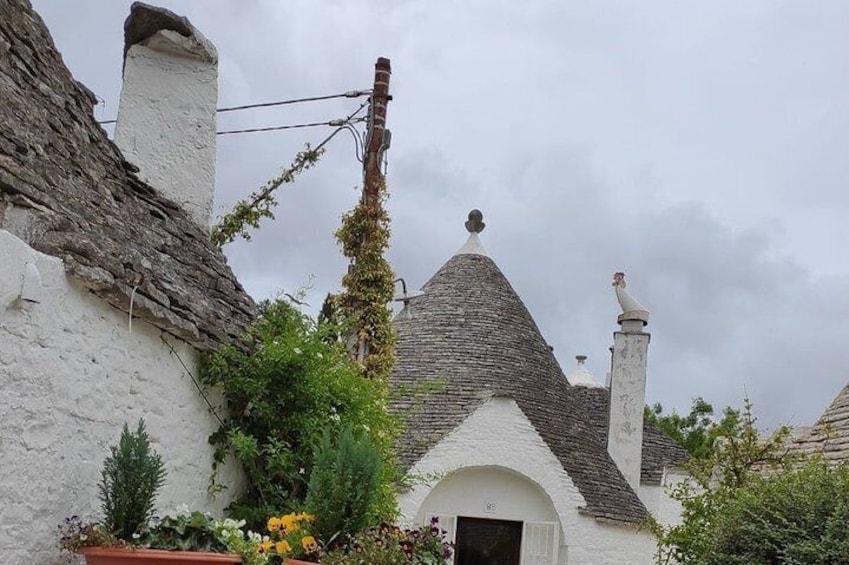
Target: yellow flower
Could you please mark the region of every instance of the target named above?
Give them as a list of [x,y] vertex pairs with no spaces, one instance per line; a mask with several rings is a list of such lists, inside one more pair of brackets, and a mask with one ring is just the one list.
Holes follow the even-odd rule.
[[309,553],[315,552],[318,548],[315,538],[313,536],[307,535],[302,538],[301,542],[304,549],[306,551]]
[[277,542],[275,547],[277,554],[282,554],[290,552],[292,548],[286,540],[282,540]]
[[267,525],[267,529],[272,532],[275,532],[279,530],[282,524],[281,518],[273,517],[268,520]]
[[299,520],[304,520],[309,522],[313,522],[314,520],[314,516],[310,514],[304,512],[299,515]]
[[265,553],[269,551],[273,545],[274,544],[270,540],[266,540],[259,544],[259,549],[260,553]]
[[297,531],[298,527],[296,514],[292,513],[284,516],[280,518],[283,527],[287,533]]

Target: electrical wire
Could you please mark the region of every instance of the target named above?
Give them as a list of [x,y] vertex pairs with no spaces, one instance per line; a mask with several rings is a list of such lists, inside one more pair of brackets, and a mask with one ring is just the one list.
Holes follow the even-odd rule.
[[234,130],[228,130],[216,132],[217,135],[223,135],[249,133],[266,132],[293,129],[327,126],[343,127],[349,123],[356,123],[365,121],[365,117],[352,120],[333,120],[322,122],[316,122],[301,124],[296,124],[275,126]]
[[348,124],[364,121],[365,118],[359,118],[355,120],[353,119],[369,104],[369,100],[365,101],[355,111],[345,118],[339,126],[324,140],[314,148],[314,151],[318,151],[332,139],[336,134],[345,129]]
[[371,90],[353,90],[344,93],[329,95],[287,100],[253,104],[223,108],[216,109],[218,113],[225,112],[237,111],[256,108],[278,106],[299,103],[325,100],[339,98],[355,98],[371,94]]
[[[363,96],[371,95],[372,90],[352,90],[344,93],[295,99],[277,101],[236,106],[223,108],[219,108],[215,111],[220,113],[244,110],[258,108],[270,107],[300,103],[326,100],[338,98],[357,98]],[[116,119],[97,121],[102,125],[117,123]],[[305,128],[310,126],[301,126]]]

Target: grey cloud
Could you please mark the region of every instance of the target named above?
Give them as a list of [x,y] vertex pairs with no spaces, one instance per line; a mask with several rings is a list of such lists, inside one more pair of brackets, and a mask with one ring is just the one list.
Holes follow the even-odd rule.
[[[564,367],[579,353],[588,354],[595,377],[603,378],[617,309],[609,284],[612,271],[625,270],[635,295],[652,309],[649,398],[685,411],[692,396],[701,395],[718,405],[738,404],[746,389],[769,426],[785,420],[810,423],[849,377],[844,351],[849,247],[843,245],[849,201],[846,190],[849,111],[846,106],[849,5],[834,0],[811,3],[780,1],[633,4],[618,2],[456,2],[413,0],[387,4],[360,1],[167,2],[169,8],[186,15],[217,45],[221,58],[221,103],[229,105],[332,92],[368,86],[375,57],[390,56],[394,70],[389,122],[394,135],[389,168],[394,236],[389,256],[398,274],[417,288],[463,243],[465,214],[474,206],[485,213],[484,243],[528,305]],[[266,222],[251,243],[236,243],[227,251],[233,267],[258,299],[298,287],[315,275],[314,306],[337,285],[345,267],[332,236],[341,215],[356,201],[360,175],[350,140],[340,137],[317,167],[281,191],[277,222]],[[107,101],[102,117],[114,118],[120,85],[121,25],[131,3],[84,0],[72,3],[35,0],[74,74]],[[217,209],[222,210],[275,175],[308,140],[318,142],[327,132],[313,131],[220,140]],[[228,126],[281,124],[343,116],[351,101],[220,118]]]

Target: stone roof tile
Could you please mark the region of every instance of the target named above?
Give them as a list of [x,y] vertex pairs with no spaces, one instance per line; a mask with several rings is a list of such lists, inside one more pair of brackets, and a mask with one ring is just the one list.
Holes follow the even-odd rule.
[[0,205],[0,228],[9,230],[36,250],[61,258],[68,273],[113,306],[127,313],[134,287],[133,312],[155,326],[203,350],[239,337],[256,312],[256,306],[232,273],[222,253],[210,244],[207,231],[194,223],[186,212],[139,179],[93,117],[94,95],[70,75],[44,24],[27,0],[9,0],[0,4]]
[[817,421],[814,426],[810,428],[793,443],[791,448],[806,454],[820,453],[828,460],[835,462],[849,462],[849,384],[847,384]]

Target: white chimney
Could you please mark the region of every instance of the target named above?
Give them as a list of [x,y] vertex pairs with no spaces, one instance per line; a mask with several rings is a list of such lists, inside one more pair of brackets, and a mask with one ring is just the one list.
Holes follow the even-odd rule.
[[627,292],[623,273],[615,273],[614,278],[615,292],[623,312],[617,317],[622,330],[614,333],[610,387],[610,406],[608,436],[608,452],[627,481],[636,492],[640,485],[647,360],[647,351],[651,335],[642,331],[648,322],[649,312]]
[[214,194],[216,151],[216,110],[218,93],[216,48],[186,19],[164,9],[135,2],[125,23],[125,54],[122,89],[115,133],[115,142],[127,160],[139,168],[139,177],[166,196],[184,207],[197,223],[205,227],[209,226]]

